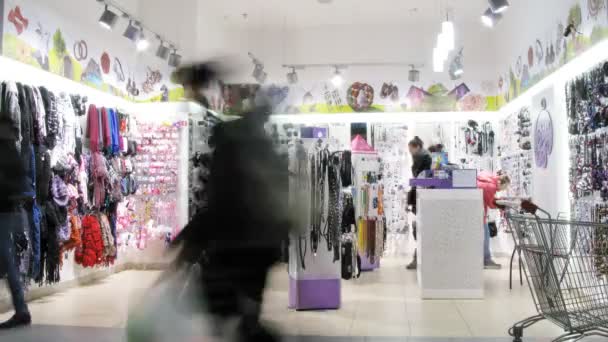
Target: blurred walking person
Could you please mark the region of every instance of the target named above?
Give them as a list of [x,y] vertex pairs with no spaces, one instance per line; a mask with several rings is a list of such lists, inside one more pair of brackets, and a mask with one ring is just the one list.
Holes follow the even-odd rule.
[[[203,252],[202,271],[202,290],[206,307],[216,323],[220,331],[233,319],[239,320],[238,336],[240,341],[277,341],[276,337],[260,324],[259,319],[267,275],[273,265],[281,259],[281,242],[287,237],[289,226],[287,207],[288,177],[287,166],[275,151],[272,142],[263,127],[271,111],[270,98],[264,95],[264,90],[259,90],[242,118],[232,121],[220,123],[214,127],[211,140],[213,150],[207,191],[208,209],[196,215],[178,238],[185,246],[182,258],[194,260]],[[183,68],[177,71],[176,78],[184,85],[187,95],[208,108],[210,96],[219,96],[219,87],[216,81],[222,74],[214,64],[201,64]]]
[[25,169],[23,165],[16,146],[18,132],[15,131],[14,126],[9,118],[3,117],[0,122],[0,166],[0,270],[6,276],[12,298],[15,314],[7,321],[0,324],[0,330],[10,329],[31,324],[31,317],[25,299],[20,275],[15,263],[15,253],[14,234],[22,225],[21,215],[18,207],[24,191],[26,182]]

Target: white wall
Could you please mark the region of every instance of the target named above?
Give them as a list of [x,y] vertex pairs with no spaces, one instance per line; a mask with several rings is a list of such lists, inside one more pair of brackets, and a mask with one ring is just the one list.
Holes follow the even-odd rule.
[[[592,16],[589,8],[591,1],[583,0],[520,0],[518,1],[510,1],[511,5],[503,19],[494,29],[494,40],[491,46],[495,51],[495,71],[494,83],[498,84],[498,78],[502,76],[505,81],[501,94],[509,89],[509,70],[513,68],[515,72],[517,59],[521,56],[524,64],[528,64],[528,48],[536,46],[536,40],[540,41],[545,49],[552,44],[556,47],[558,40],[563,43],[563,31],[558,29],[558,24],[568,26],[568,17],[570,9],[577,4],[581,7],[582,23],[577,29],[581,34],[574,33],[566,40],[571,43],[576,35],[582,43],[577,44],[578,48],[571,50],[569,57],[570,58],[597,42],[591,40],[593,30],[601,28],[604,40],[607,36],[605,32],[608,25],[608,10],[604,1],[597,1],[596,3],[603,5],[596,16]],[[539,63],[536,59],[530,71],[532,79],[542,78],[560,66],[560,55],[553,64],[547,65],[543,62]]]
[[[493,58],[487,58],[487,46],[492,42],[490,31],[479,31],[473,34],[460,37],[460,44],[465,46],[466,75],[459,81],[451,81],[446,73],[440,74],[432,72],[431,58],[436,30],[422,32],[418,29],[405,26],[369,26],[352,24],[348,26],[328,26],[316,28],[289,30],[278,30],[222,31],[216,30],[216,34],[208,33],[216,37],[224,37],[224,43],[212,48],[221,50],[223,54],[236,57],[237,70],[228,81],[237,82],[254,82],[251,76],[252,64],[247,57],[247,52],[252,52],[264,65],[269,77],[268,82],[285,83],[288,70],[280,67],[284,64],[325,64],[382,62],[423,64],[420,84],[425,85],[442,82],[448,87],[464,81],[474,86],[479,93],[485,80],[492,80],[494,67]],[[384,66],[380,67],[359,67],[353,66],[343,71],[347,82],[368,81],[398,82],[402,89],[407,89],[412,84],[407,81],[409,67]],[[300,84],[306,87],[331,78],[332,68],[310,68],[298,72]],[[199,44],[199,51],[206,51],[206,41]]]

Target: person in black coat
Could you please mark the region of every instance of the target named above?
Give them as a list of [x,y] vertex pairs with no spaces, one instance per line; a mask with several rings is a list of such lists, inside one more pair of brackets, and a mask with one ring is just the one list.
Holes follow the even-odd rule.
[[0,267],[6,274],[12,298],[15,314],[7,321],[0,324],[0,330],[31,324],[31,317],[25,299],[19,272],[15,264],[15,248],[13,242],[15,234],[22,224],[19,209],[19,204],[23,199],[23,194],[26,188],[25,169],[23,165],[16,146],[16,135],[11,121],[4,118],[0,120],[0,165],[0,213]]
[[[432,158],[429,152],[425,150],[423,141],[417,136],[408,143],[409,152],[412,156],[413,161],[412,168],[412,177],[415,178],[419,176],[423,172],[431,169],[432,162]],[[416,187],[413,187],[408,194],[408,206],[410,206],[413,213],[416,214],[417,210],[416,205]],[[411,263],[407,265],[407,269],[417,269],[417,251],[415,250],[413,259]],[[413,234],[415,240],[417,237],[417,229],[415,220],[412,224],[413,228]]]
[[[210,141],[214,150],[211,158],[207,190],[208,208],[198,212],[175,241],[183,247],[177,263],[199,261],[202,266],[203,299],[209,312],[217,321],[220,328],[229,318],[240,317],[239,337],[244,341],[274,341],[278,339],[259,323],[263,291],[268,273],[273,265],[281,259],[281,244],[286,238],[290,227],[287,209],[288,175],[287,166],[275,151],[271,140],[263,127],[271,111],[270,100],[261,90],[255,98],[253,108],[237,120],[219,123],[214,127]],[[204,105],[208,104],[204,91],[219,77],[217,70],[211,63],[181,68],[177,73],[177,79],[181,81],[189,95]]]

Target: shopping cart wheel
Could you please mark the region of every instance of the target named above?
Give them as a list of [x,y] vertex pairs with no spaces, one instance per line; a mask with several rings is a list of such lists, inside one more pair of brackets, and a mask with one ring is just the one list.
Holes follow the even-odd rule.
[[512,333],[512,335],[514,338],[513,342],[522,342],[523,332],[523,327],[521,326],[513,326]]

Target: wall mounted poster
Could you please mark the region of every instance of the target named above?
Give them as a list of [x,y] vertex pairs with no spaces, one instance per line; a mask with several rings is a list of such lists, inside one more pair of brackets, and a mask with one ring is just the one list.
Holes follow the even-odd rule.
[[536,166],[539,168],[545,169],[548,167],[549,159],[553,150],[554,140],[554,130],[552,118],[552,112],[555,105],[554,100],[553,88],[548,88],[533,98],[533,109],[535,117],[534,126],[534,150]]
[[[78,22],[66,17],[50,7],[52,3],[21,0],[4,0],[2,54],[7,57],[61,76],[111,94],[140,102],[159,101],[175,101],[183,98],[183,89],[169,81],[172,70],[166,62],[146,53],[137,54],[134,45],[118,32],[103,30],[97,23],[97,19],[86,20],[90,16],[97,16],[99,13],[82,13],[83,18]],[[89,7],[79,2],[74,2],[74,7],[83,6],[82,10]]]

